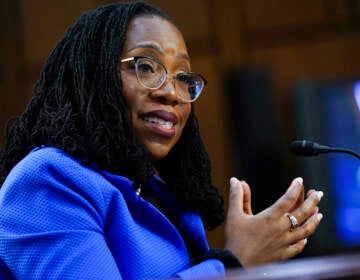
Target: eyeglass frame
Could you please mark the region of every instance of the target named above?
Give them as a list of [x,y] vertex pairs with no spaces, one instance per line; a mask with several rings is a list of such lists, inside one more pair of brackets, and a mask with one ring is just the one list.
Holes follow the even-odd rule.
[[[137,79],[140,85],[144,87],[145,88],[155,90],[155,89],[159,89],[165,82],[169,77],[172,78],[175,89],[176,89],[175,79],[176,80],[180,82],[177,78],[177,76],[185,73],[188,74],[194,74],[201,78],[203,82],[203,86],[198,94],[195,99],[191,100],[186,99],[180,95],[178,93],[177,95],[181,100],[187,103],[191,103],[197,100],[200,95],[207,84],[208,83],[206,79],[200,74],[196,72],[182,72],[175,75],[174,74],[170,74],[165,66],[154,58],[146,56],[135,56],[126,58],[120,60],[121,63],[129,62],[133,61],[135,65],[135,71]],[[163,68],[165,72],[166,76],[160,84],[159,86],[155,87],[149,87],[143,84],[140,80],[137,67],[137,60],[141,59],[145,59],[144,58],[152,61],[155,62]]]

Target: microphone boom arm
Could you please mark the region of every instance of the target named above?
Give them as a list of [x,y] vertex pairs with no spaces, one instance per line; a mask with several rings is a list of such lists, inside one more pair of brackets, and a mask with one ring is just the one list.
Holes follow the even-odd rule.
[[295,155],[306,156],[315,156],[321,153],[327,153],[331,152],[344,153],[349,154],[356,157],[356,158],[360,159],[360,154],[353,151],[349,149],[335,147],[331,147],[318,144],[318,143],[306,140],[296,140],[291,143],[291,150]]
[[351,150],[342,148],[330,148],[330,151],[333,152],[342,153],[346,153],[354,156],[359,159],[360,159],[360,154],[357,153]]

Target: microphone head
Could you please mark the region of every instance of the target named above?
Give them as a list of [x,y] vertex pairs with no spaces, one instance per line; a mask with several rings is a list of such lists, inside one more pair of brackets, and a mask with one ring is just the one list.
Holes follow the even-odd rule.
[[319,152],[316,143],[310,141],[304,140],[296,140],[291,143],[291,152],[296,155],[305,156],[313,156],[318,155]]

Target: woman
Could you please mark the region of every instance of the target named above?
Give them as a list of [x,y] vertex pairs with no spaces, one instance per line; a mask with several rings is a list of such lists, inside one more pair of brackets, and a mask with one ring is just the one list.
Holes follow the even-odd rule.
[[203,228],[213,229],[224,220],[223,201],[211,181],[209,160],[203,146],[192,104],[197,99],[206,83],[202,76],[191,71],[189,57],[184,40],[179,30],[166,14],[142,1],[107,5],[83,15],[68,31],[49,57],[34,90],[34,96],[25,111],[9,129],[5,148],[1,151],[0,232],[0,267],[3,274],[16,279],[140,279],[172,277],[191,278],[224,276],[226,268],[256,265],[289,258],[302,251],[307,237],[314,232],[321,218],[316,207],[323,193],[312,190],[304,202],[302,179],[295,179],[286,193],[274,205],[255,216],[251,214],[250,188],[245,182],[232,178],[229,207],[225,233],[226,242],[224,250],[209,249]]

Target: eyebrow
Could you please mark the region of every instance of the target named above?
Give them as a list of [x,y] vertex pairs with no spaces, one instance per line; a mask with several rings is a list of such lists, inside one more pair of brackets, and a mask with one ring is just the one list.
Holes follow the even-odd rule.
[[[155,50],[161,53],[164,53],[164,50],[159,46],[154,44],[148,43],[138,43],[133,47],[128,50],[129,51],[134,50],[132,49],[143,48],[150,48]],[[189,56],[190,55],[188,55],[184,53],[181,53],[177,54],[177,57],[185,59],[189,61],[191,60]]]

